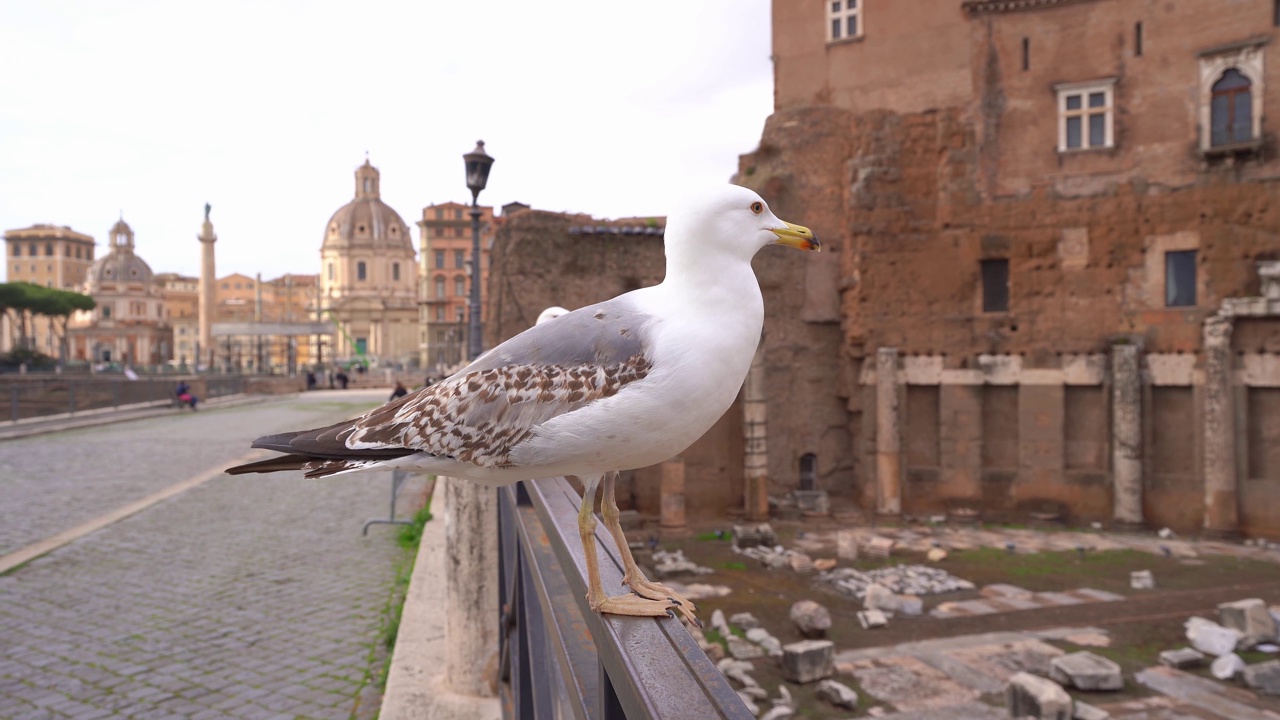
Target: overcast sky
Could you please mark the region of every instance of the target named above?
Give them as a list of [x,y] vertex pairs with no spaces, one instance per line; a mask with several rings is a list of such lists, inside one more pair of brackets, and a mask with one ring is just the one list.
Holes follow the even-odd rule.
[[589,212],[599,217],[665,214],[683,185],[728,180],[740,154],[754,149],[772,105],[768,0],[652,0],[642,3],[571,0],[540,3],[499,0],[375,2],[245,2],[4,0],[0,5],[0,229],[52,222],[94,236],[101,249],[120,212],[135,231],[138,252],[158,272],[198,273],[198,233],[205,201],[212,203],[220,273],[318,272],[320,240],[330,214],[354,196],[354,169],[368,156],[382,172],[382,196],[414,230],[424,205],[468,200],[461,157],[481,138],[496,160],[483,205],[522,201],[540,209]]

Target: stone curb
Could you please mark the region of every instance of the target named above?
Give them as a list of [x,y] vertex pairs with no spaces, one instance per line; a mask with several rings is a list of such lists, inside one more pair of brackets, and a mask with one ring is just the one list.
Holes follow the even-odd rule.
[[[34,422],[30,425],[11,426],[0,430],[0,442],[45,434],[147,418],[179,414],[186,411],[173,405],[172,401],[166,400],[130,406],[130,409],[90,410],[79,416],[61,418],[44,422]],[[239,394],[223,396],[199,403],[201,408],[216,409],[242,406],[295,397],[297,393],[280,395],[256,395]]]
[[448,610],[445,586],[445,517],[448,510],[445,506],[442,478],[438,478],[432,494],[432,520],[425,524],[403,610],[379,716],[380,720],[500,720],[502,715],[499,699],[459,695],[446,688],[444,674],[447,661],[445,627]]

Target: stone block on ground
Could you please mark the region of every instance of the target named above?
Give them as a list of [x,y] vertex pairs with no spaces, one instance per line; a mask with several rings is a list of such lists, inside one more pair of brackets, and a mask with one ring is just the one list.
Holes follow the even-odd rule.
[[1280,660],[1273,660],[1265,662],[1246,666],[1242,673],[1243,680],[1248,687],[1255,690],[1261,694],[1267,695],[1280,696]]
[[1240,632],[1232,628],[1227,628],[1206,619],[1198,617],[1190,617],[1185,624],[1187,638],[1195,649],[1208,655],[1219,656],[1234,652],[1241,636]]
[[792,495],[795,497],[797,508],[803,512],[821,515],[826,515],[830,513],[830,505],[829,496],[826,491],[813,491],[795,490]]
[[1206,657],[1203,653],[1191,648],[1184,647],[1179,649],[1162,651],[1159,655],[1158,660],[1161,665],[1181,669],[1195,668],[1203,665]]
[[1072,720],[1072,699],[1063,687],[1052,681],[1026,672],[1019,672],[1011,676],[1006,687],[1007,708],[1011,718],[1032,718],[1036,720]]
[[779,696],[771,701],[774,706],[785,706],[794,709],[795,707],[795,703],[790,691],[785,685],[779,685],[778,690]]
[[733,535],[736,546],[742,549],[754,547],[761,545],[761,540],[760,533],[757,526],[745,525],[735,525],[733,528]]
[[1104,690],[1122,690],[1124,685],[1123,676],[1117,663],[1088,651],[1081,651],[1054,658],[1050,664],[1050,679],[1065,686],[1072,686],[1078,689],[1091,691]]
[[1132,589],[1154,589],[1155,585],[1154,576],[1150,570],[1131,571],[1130,584]]
[[793,717],[795,712],[792,708],[785,706],[775,706],[760,716],[759,720],[782,720]]
[[894,539],[876,536],[869,539],[865,546],[865,550],[868,556],[880,558],[888,558],[895,543]]
[[866,588],[866,593],[863,602],[865,610],[879,610],[885,612],[897,612],[899,603],[897,596],[888,588],[877,583],[873,583]]
[[829,678],[833,672],[833,663],[834,643],[828,640],[805,640],[783,646],[782,667],[783,677],[793,682],[807,683]]
[[761,647],[752,642],[734,635],[729,635],[726,639],[729,653],[735,660],[748,660],[762,657],[766,654]]
[[898,612],[906,616],[919,616],[923,614],[923,601],[920,597],[909,595],[898,596]]
[[938,562],[946,558],[948,554],[945,549],[938,547],[934,547],[929,550],[926,555],[927,559],[931,562]]
[[1266,603],[1262,599],[1252,598],[1218,605],[1219,622],[1222,626],[1240,631],[1241,637],[1236,648],[1243,651],[1261,643],[1275,640],[1277,627],[1268,610]]
[[815,568],[812,558],[805,554],[796,552],[790,555],[788,559],[789,564],[793,571],[800,573],[814,572]]
[[1004,599],[1008,598],[1019,599],[1030,599],[1034,593],[1023,588],[1007,584],[999,583],[985,586],[980,590],[980,594],[984,597],[992,599]]
[[727,637],[731,634],[724,614],[722,610],[717,609],[713,611],[710,620],[710,628],[717,631],[723,636]]
[[750,662],[737,660],[730,658],[726,658],[716,663],[717,669],[727,678],[734,681],[744,688],[758,687],[758,683],[749,673],[755,668]]
[[845,685],[835,680],[827,679],[819,683],[816,690],[816,697],[837,707],[843,708],[851,711],[856,710],[858,701],[858,693]]
[[1230,680],[1243,672],[1246,666],[1242,659],[1236,653],[1229,653],[1217,658],[1210,664],[1210,671],[1213,676],[1220,680]]
[[865,610],[857,613],[857,617],[863,629],[872,629],[886,627],[888,623],[887,618],[884,612],[877,610]]
[[813,568],[818,571],[823,572],[833,569],[837,564],[837,560],[833,558],[822,558],[813,560]]
[[857,536],[855,532],[850,530],[840,530],[836,532],[837,555],[839,560],[854,561],[858,559],[858,553]]
[[804,637],[819,639],[824,638],[832,623],[830,612],[823,605],[811,600],[800,600],[793,604],[790,609],[789,614],[791,621]]
[[747,612],[736,613],[729,617],[729,621],[732,625],[744,630],[748,630],[762,626],[759,621],[752,613]]
[[1110,720],[1111,716],[1108,712],[1097,707],[1080,701],[1074,701],[1072,720]]

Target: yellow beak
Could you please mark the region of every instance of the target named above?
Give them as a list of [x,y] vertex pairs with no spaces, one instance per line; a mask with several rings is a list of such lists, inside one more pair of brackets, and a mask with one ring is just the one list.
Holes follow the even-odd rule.
[[771,229],[778,238],[777,243],[804,250],[821,250],[821,244],[809,228],[797,225],[784,221],[784,227]]

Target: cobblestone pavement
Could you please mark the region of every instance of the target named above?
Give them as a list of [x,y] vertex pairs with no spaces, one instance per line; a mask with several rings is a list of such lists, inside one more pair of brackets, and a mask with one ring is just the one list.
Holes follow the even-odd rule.
[[[376,701],[359,704],[397,567],[405,556],[392,539],[394,528],[374,526],[366,538],[359,532],[365,519],[386,516],[390,473],[304,481],[295,473],[255,476],[220,476],[0,577],[0,718],[365,718],[376,713]],[[316,394],[262,405],[137,422],[0,443],[0,546],[7,552],[77,524],[243,454],[250,439],[266,432],[330,423],[384,399],[378,394]],[[422,482],[413,479],[402,489],[402,514],[422,491]]]

